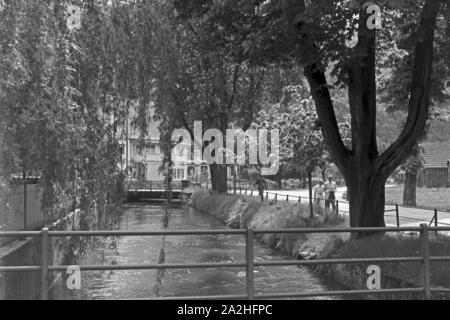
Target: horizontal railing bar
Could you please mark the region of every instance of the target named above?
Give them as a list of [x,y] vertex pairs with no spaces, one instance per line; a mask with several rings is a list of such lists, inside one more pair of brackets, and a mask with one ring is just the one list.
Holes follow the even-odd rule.
[[0,237],[38,237],[41,235],[41,231],[26,231],[28,232],[22,231],[1,231],[0,233]]
[[[429,227],[428,230],[431,231],[450,231],[450,226],[448,227]],[[439,223],[440,225],[440,222]]]
[[246,233],[246,230],[242,229],[238,229],[232,230],[225,229],[221,230],[166,230],[144,231],[50,231],[48,235],[52,237],[81,236],[96,236],[100,237],[117,236],[174,236],[197,235],[242,235]]
[[39,266],[0,266],[0,272],[26,272],[37,271],[41,271],[41,267]]
[[432,256],[431,258],[430,256],[430,261],[433,262],[442,262],[449,261],[450,263],[450,256]]
[[[58,231],[49,231],[49,236],[55,237],[76,236],[161,236],[166,235],[170,236],[197,235],[244,235],[247,231],[244,229],[236,229],[232,230],[224,229],[219,230],[166,230],[144,231]],[[338,229],[332,228],[322,228],[318,229],[312,228],[273,229],[259,230],[254,230],[254,234],[291,234],[295,233],[299,234],[312,233],[344,233],[367,232],[419,232],[421,227],[388,227],[384,228],[380,227],[378,228],[342,228]],[[27,232],[12,232],[7,231],[3,232],[0,232],[0,237],[38,237],[41,235],[41,231]],[[429,227],[429,231],[450,231],[450,227]]]
[[[338,229],[332,228],[326,228],[320,229],[310,228],[294,229],[296,228],[288,229],[274,229],[258,230],[254,230],[254,234],[292,234],[321,233],[344,233],[367,232],[388,232],[411,231],[416,231],[418,232],[422,229],[419,227],[404,227],[400,228],[392,227],[383,228],[342,228]],[[446,228],[441,228],[438,230],[443,230]]]
[[[245,262],[239,263],[216,263],[194,264],[161,264],[139,265],[84,265],[79,266],[81,271],[118,270],[133,270],[178,269],[185,268],[190,269],[227,268],[237,268],[246,266]],[[350,259],[338,259],[316,260],[268,261],[256,262],[253,264],[257,267],[270,266],[285,266],[308,265],[331,264],[343,264],[366,263],[375,263],[414,262],[422,262],[424,258],[418,257],[404,257],[400,258],[372,258]],[[8,266],[6,267],[0,267],[0,272],[17,272],[38,271],[42,270],[40,266]],[[60,271],[66,271],[69,266],[49,266],[49,271],[59,272]],[[450,257],[431,257],[430,260],[434,262],[443,261],[450,261]]]
[[291,293],[267,294],[263,294],[255,295],[255,299],[265,299],[288,298],[300,298],[317,297],[347,295],[356,295],[375,294],[398,293],[424,292],[422,291],[425,290],[421,287],[419,288],[414,288],[392,289],[368,290],[360,290],[338,291],[333,291],[313,292]]
[[336,264],[345,264],[368,263],[383,263],[416,262],[422,262],[424,258],[420,257],[404,257],[400,258],[371,258],[349,259],[336,259],[314,260],[303,260],[281,261],[269,261],[255,262],[254,265],[258,267],[269,266],[290,266],[303,265]]
[[[246,266],[246,263],[205,263],[203,264],[159,264],[125,265],[82,265],[78,266],[81,271],[99,271],[122,270],[147,270],[170,269],[198,269],[221,268],[241,268]],[[48,269],[55,272],[62,271],[66,271],[69,266],[49,266]]]
[[450,289],[448,288],[430,288],[430,292],[437,293],[450,293]]
[[243,300],[247,299],[247,295],[217,295],[213,296],[195,296],[173,297],[156,297],[152,298],[132,299],[133,300],[152,301],[157,300],[155,301],[162,300]]

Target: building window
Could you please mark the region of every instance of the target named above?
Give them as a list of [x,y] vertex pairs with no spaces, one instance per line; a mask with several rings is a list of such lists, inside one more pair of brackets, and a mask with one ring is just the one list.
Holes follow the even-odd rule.
[[177,169],[176,172],[175,179],[182,180],[184,180],[184,169]]
[[150,154],[152,155],[156,155],[156,146],[155,144],[151,144],[150,147]]

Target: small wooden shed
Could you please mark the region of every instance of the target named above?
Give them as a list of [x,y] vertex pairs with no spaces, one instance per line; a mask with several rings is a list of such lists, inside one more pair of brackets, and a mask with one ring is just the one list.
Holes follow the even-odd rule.
[[423,168],[420,172],[418,178],[418,187],[437,188],[450,187],[450,178],[449,174],[450,160],[450,143],[422,143],[423,153]]

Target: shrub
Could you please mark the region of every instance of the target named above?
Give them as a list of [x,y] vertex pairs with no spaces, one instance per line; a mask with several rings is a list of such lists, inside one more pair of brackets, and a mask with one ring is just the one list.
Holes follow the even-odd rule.
[[[405,238],[394,237],[386,235],[382,237],[378,236],[355,240],[351,240],[344,242],[340,248],[336,248],[335,252],[330,256],[342,258],[364,258],[387,257],[415,257],[420,256],[420,240],[416,238],[409,239]],[[421,266],[419,263],[385,263],[380,265],[384,273],[390,276],[405,280],[414,284],[420,284]],[[431,281],[433,285],[450,287],[450,278],[448,271],[450,267],[450,263],[439,262],[437,263],[431,263],[430,267],[431,273]],[[450,255],[450,244],[446,241],[430,241],[430,256],[446,256]]]

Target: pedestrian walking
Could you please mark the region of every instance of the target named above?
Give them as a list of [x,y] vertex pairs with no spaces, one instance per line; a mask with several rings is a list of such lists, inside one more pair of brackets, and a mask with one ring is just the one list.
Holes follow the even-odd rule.
[[332,209],[332,213],[336,212],[335,211],[336,203],[335,205],[337,187],[336,182],[333,181],[333,176],[329,175],[328,180],[325,184],[325,203],[326,211],[329,212],[330,210],[330,205]]
[[258,188],[258,190],[261,200],[261,202],[264,202],[264,190],[268,189],[267,188],[267,185],[265,180],[263,176],[261,174],[260,177],[257,181],[256,183]]
[[320,214],[321,213],[323,204],[325,199],[324,194],[325,190],[324,181],[321,180],[314,188],[314,197],[316,205],[317,210]]

